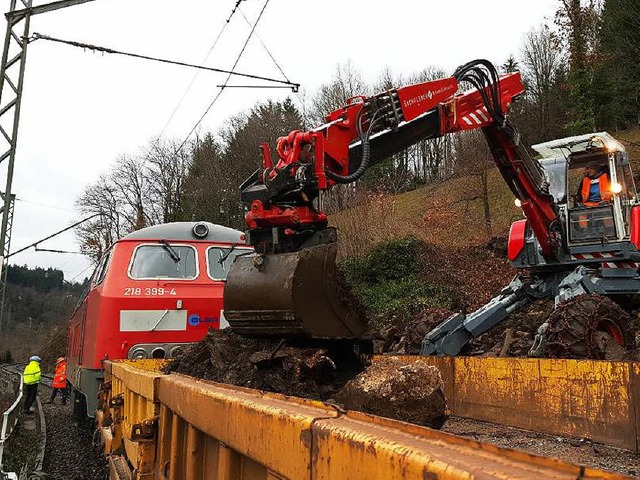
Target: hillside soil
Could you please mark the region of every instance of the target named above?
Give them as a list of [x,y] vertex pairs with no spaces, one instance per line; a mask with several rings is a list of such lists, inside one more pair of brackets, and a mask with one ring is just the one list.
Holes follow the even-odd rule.
[[[631,309],[624,309],[606,297],[595,295],[588,301],[585,296],[569,301],[555,309],[553,298],[535,300],[512,313],[508,318],[480,336],[471,340],[462,353],[472,356],[527,356],[539,327],[550,318],[552,326],[549,332],[553,344],[546,354],[553,357],[568,358],[595,358],[613,360],[634,360],[640,358],[640,311]],[[385,324],[379,320],[374,324],[382,326],[372,332],[376,353],[419,354],[422,340],[427,333],[456,312],[470,313],[483,306],[510,282],[517,272],[506,261],[506,238],[496,237],[476,247],[448,248],[425,244],[420,260],[424,264],[423,277],[425,282],[444,287],[451,292],[453,308],[427,308],[410,318],[395,316]],[[624,329],[625,348],[619,348],[609,335],[599,333],[603,328],[601,319],[607,317],[612,319]],[[578,315],[590,317],[578,332],[574,330],[564,335],[565,324],[571,324]]]

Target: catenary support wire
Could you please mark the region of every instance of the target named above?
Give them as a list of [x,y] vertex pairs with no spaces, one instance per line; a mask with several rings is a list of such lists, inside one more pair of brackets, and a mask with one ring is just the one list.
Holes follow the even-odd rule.
[[71,225],[55,233],[33,243],[16,251],[10,253],[5,257],[8,258],[24,251],[32,247],[36,247],[39,244],[45,241],[63,233],[89,220],[98,216],[102,216],[102,213],[98,213],[90,216]]
[[120,55],[152,61],[209,71],[228,74],[228,76],[236,76],[277,83],[286,85],[294,92],[298,91],[300,84],[295,83],[285,80],[275,79],[263,76],[238,72],[210,67],[156,57],[129,52],[120,51],[111,48],[74,41],[61,39],[38,33],[34,33],[30,38],[29,41],[44,40],[59,43],[103,53]]
[[[177,152],[180,152],[191,136],[195,131],[219,98],[227,86],[229,81],[247,46],[254,33],[257,26],[260,21],[265,10],[268,5],[270,0],[266,0],[251,30],[228,75],[224,83],[220,88],[220,89],[207,108],[178,148]],[[294,92],[298,92],[297,88]],[[283,83],[287,83],[282,81],[281,81]],[[297,84],[298,88],[299,84]]]
[[[205,58],[200,62],[203,66],[209,58],[233,17],[239,9],[240,3],[247,0],[237,0],[229,16],[226,20],[222,28],[216,37]],[[201,71],[196,71],[191,80],[191,81],[183,93],[181,97],[164,126],[160,134],[161,137],[172,120],[194,84],[200,72]],[[288,81],[289,80],[283,73],[283,77]],[[284,89],[289,87],[283,86]]]

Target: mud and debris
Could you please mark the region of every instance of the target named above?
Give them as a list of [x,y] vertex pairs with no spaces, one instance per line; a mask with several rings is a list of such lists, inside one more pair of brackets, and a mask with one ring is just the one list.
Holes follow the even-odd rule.
[[575,464],[598,468],[640,478],[640,455],[633,452],[601,444],[586,438],[570,438],[536,432],[485,422],[452,416],[448,418],[442,430],[449,433],[483,442],[495,444],[499,446],[528,452],[537,455],[555,458]]
[[470,341],[466,354],[472,356],[511,357],[526,357],[533,344],[538,329],[547,319],[554,310],[554,299],[548,298],[534,301],[514,312],[504,321],[482,335]]
[[392,357],[382,357],[345,385],[333,398],[347,410],[355,410],[439,429],[446,419],[446,402],[443,381],[439,370],[418,359],[408,362]]
[[205,339],[191,347],[164,368],[166,373],[175,372],[217,382],[316,400],[332,401],[347,408],[436,428],[441,427],[445,419],[446,404],[440,372],[420,360],[408,363],[391,357],[372,364],[369,355],[359,353],[357,346],[353,341],[327,341],[323,344],[289,345],[284,340],[259,339],[243,337],[226,329],[209,331]]
[[244,337],[234,333],[230,329],[218,330],[211,329],[203,340],[193,345],[166,367],[166,372],[177,372],[212,381],[301,397],[323,400],[330,398],[344,386],[346,382],[364,370],[369,365],[369,358],[359,353],[352,342],[344,341],[320,342],[322,341],[292,344],[280,339],[264,339]]
[[407,355],[414,355],[420,353],[422,341],[428,332],[455,313],[447,308],[425,308],[403,325],[390,324],[372,333],[375,353],[383,353]]

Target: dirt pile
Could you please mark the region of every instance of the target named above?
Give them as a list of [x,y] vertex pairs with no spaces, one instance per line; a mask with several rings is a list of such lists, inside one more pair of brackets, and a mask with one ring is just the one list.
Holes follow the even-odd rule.
[[535,335],[538,329],[547,319],[554,309],[554,300],[551,298],[538,300],[526,305],[512,314],[504,321],[477,338],[470,341],[467,354],[474,356],[495,356],[507,357],[511,356],[520,357],[526,356],[534,342]]
[[509,264],[505,250],[506,238],[500,237],[494,237],[483,244],[470,247],[446,247],[426,244],[419,260],[424,264],[423,273],[424,279],[430,283],[441,285],[450,289],[454,297],[453,309],[465,312],[473,311],[483,305],[510,282],[517,272]]
[[422,341],[426,335],[431,330],[454,313],[450,310],[445,308],[426,308],[421,312],[410,320],[402,327],[391,325],[378,331],[373,335],[374,345],[374,351],[377,353],[385,353],[405,355],[416,355],[420,353]]
[[228,329],[222,330],[210,330],[204,340],[187,350],[166,367],[166,372],[176,372],[212,381],[301,397],[325,400],[333,396],[349,380],[364,370],[368,363],[368,359],[355,352],[352,344],[340,341],[304,345],[289,346],[283,341],[242,337]]
[[440,428],[445,420],[446,403],[443,391],[443,383],[439,371],[419,360],[408,363],[395,358],[384,358],[370,365],[369,358],[359,354],[355,351],[353,342],[339,341],[327,342],[323,345],[291,346],[273,340],[245,338],[227,330],[209,330],[205,339],[186,351],[165,367],[165,373],[175,372],[217,382],[300,397],[326,401],[331,399],[347,409],[353,409],[400,420]]
[[440,429],[446,419],[446,402],[443,390],[443,383],[439,370],[418,359],[408,363],[392,357],[382,357],[355,378],[347,383],[343,389],[335,395],[334,399],[348,410],[355,410]]

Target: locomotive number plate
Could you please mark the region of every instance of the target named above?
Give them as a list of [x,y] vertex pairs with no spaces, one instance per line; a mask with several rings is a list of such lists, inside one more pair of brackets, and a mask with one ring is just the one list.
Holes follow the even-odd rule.
[[177,295],[175,288],[151,287],[144,288],[136,287],[125,287],[123,295],[126,296],[164,296]]

